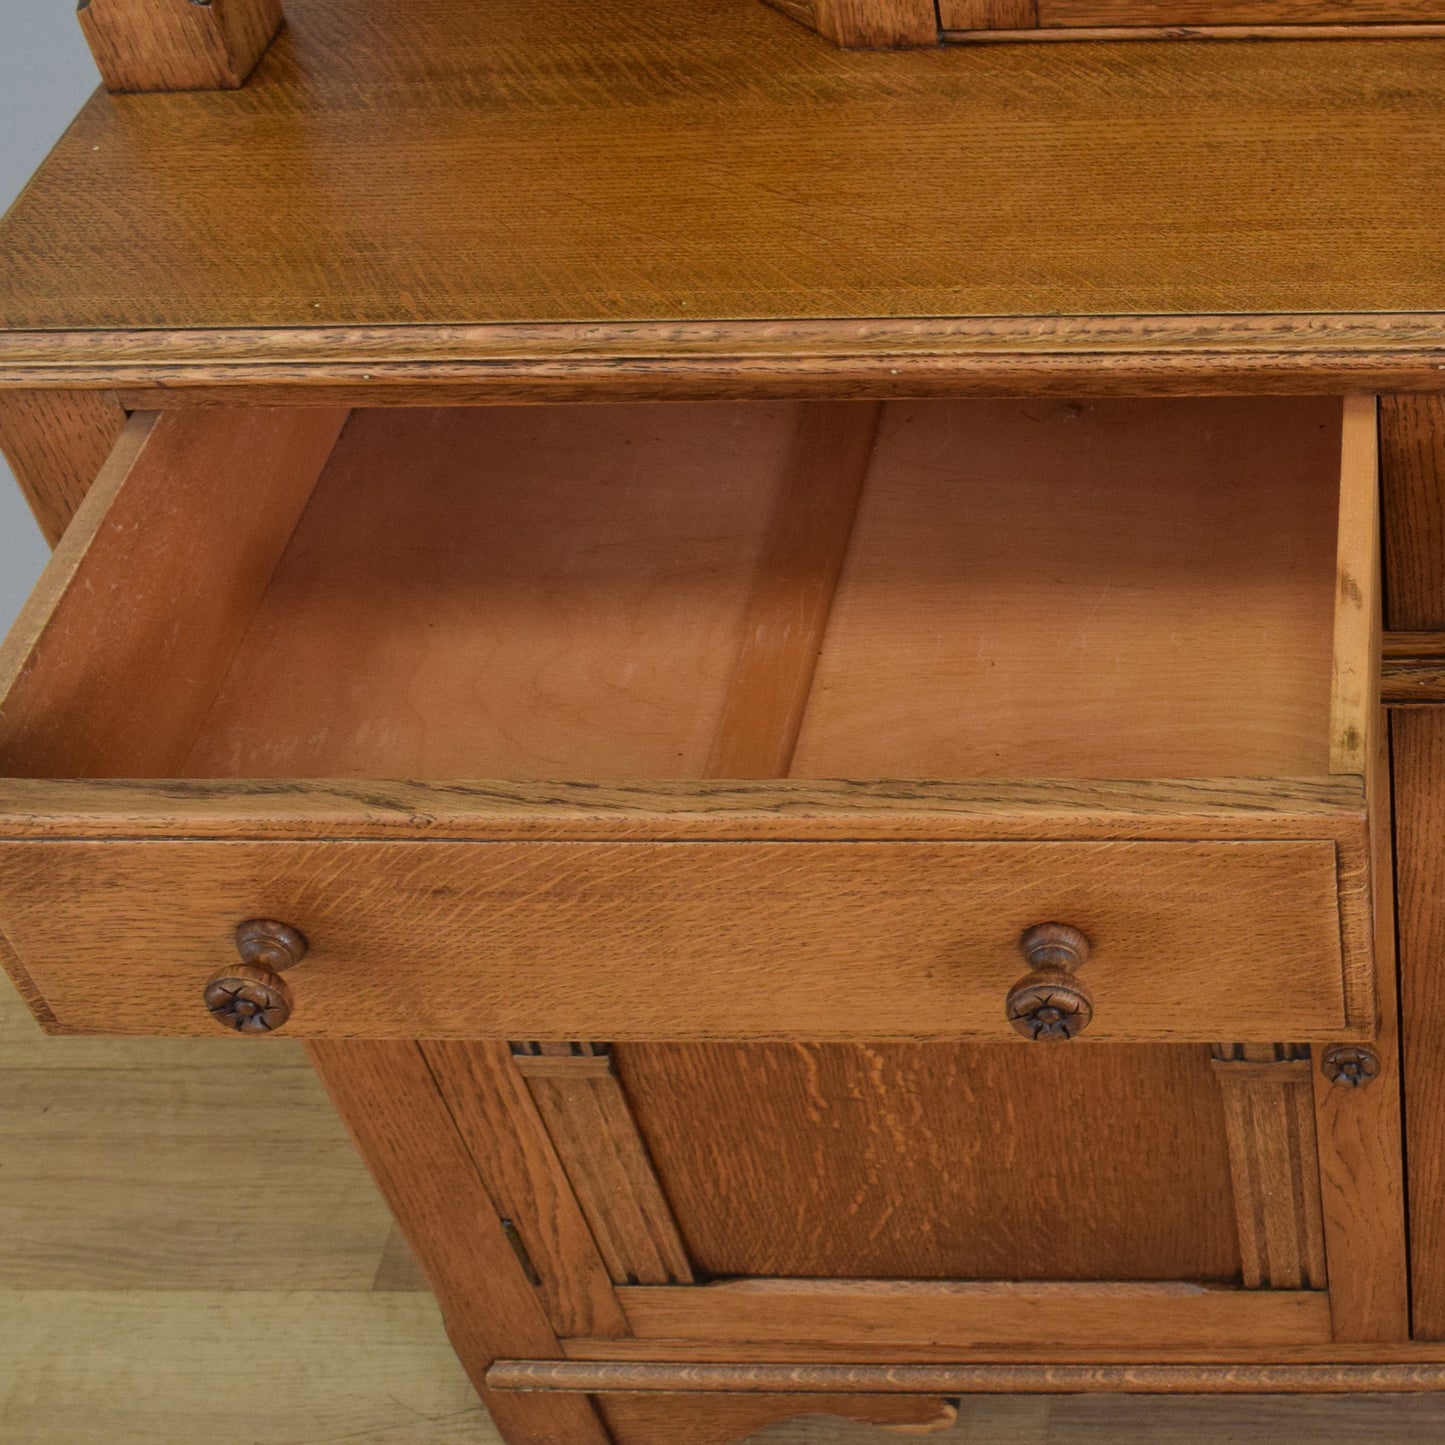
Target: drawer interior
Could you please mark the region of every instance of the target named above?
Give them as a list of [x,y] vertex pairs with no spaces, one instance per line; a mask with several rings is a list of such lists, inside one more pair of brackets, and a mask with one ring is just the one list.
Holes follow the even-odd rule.
[[1341,509],[1342,455],[1350,455],[1349,404],[1326,398],[563,405],[351,412],[188,411],[138,420],[7,648],[8,696],[0,716],[0,765],[10,777],[549,779],[1314,777],[1340,771],[1341,675],[1368,671],[1368,638],[1339,619],[1341,558],[1358,558],[1354,600],[1370,589],[1371,543]]

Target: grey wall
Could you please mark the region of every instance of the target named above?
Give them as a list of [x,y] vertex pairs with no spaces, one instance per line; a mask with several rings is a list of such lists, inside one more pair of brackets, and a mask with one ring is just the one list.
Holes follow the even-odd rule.
[[[7,208],[97,83],[97,76],[74,15],[74,0],[0,0],[0,212]],[[45,543],[8,471],[0,460],[0,633],[8,627],[48,555]]]

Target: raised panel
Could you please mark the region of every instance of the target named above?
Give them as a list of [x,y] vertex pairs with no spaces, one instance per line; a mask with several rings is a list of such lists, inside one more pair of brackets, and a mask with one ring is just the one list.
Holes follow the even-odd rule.
[[633,1044],[616,1048],[619,1070],[694,1263],[706,1274],[914,1279],[1233,1279],[1239,1272],[1227,1136],[1207,1047],[884,1045],[843,1046]]

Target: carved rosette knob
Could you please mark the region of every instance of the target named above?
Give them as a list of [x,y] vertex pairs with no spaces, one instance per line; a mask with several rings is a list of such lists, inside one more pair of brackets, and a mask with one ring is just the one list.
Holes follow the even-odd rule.
[[1031,976],[1014,985],[1007,998],[1007,1016],[1013,1027],[1028,1038],[1040,1041],[1067,1040],[1081,1032],[1092,1019],[1093,1011],[1090,996],[1075,983],[1049,980]]
[[1032,926],[1020,937],[1020,951],[1033,970],[1013,986],[1006,999],[1006,1016],[1014,1029],[1034,1041],[1061,1041],[1071,1039],[1088,1026],[1093,1016],[1092,996],[1072,974],[1089,957],[1090,942],[1082,932],[1067,924],[1048,923]]
[[1367,1085],[1380,1073],[1381,1063],[1378,1053],[1366,1044],[1340,1044],[1327,1048],[1321,1058],[1321,1069],[1326,1078],[1338,1086],[1359,1088]]
[[224,1026],[240,1032],[265,1032],[279,1029],[290,1019],[293,1006],[291,991],[282,978],[268,969],[241,965],[210,980],[204,991],[205,1005],[213,1017]]
[[202,994],[206,1008],[219,1024],[242,1033],[263,1033],[282,1028],[292,1015],[293,1001],[291,990],[279,973],[304,959],[308,946],[301,934],[287,925],[270,920],[250,920],[236,929],[236,946],[241,959],[240,964],[211,978]]

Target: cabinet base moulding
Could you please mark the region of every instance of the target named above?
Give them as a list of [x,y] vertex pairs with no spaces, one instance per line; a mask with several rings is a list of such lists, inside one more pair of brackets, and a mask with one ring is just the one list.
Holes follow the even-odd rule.
[[488,1389],[499,1392],[556,1392],[594,1394],[888,1394],[934,1396],[1005,1393],[1290,1394],[1426,1393],[1445,1390],[1445,1359],[1424,1363],[1339,1364],[877,1365],[702,1365],[659,1363],[591,1363],[543,1360],[498,1360],[487,1373]]

